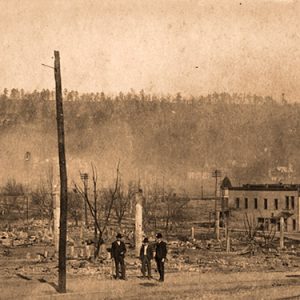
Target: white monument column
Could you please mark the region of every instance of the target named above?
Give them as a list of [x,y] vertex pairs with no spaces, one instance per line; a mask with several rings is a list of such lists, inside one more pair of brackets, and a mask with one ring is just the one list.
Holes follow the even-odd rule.
[[143,236],[142,217],[142,199],[143,201],[142,194],[142,190],[139,190],[136,194],[136,202],[135,221],[135,248],[136,256],[139,257],[140,251],[140,249],[142,245]]

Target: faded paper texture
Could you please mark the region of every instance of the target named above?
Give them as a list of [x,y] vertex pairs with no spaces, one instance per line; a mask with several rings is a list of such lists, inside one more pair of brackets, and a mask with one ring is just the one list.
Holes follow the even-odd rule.
[[[60,52],[68,192],[67,293],[64,297],[75,298],[117,299],[121,298],[174,299],[270,299],[286,298],[299,295],[298,282],[299,273],[298,244],[300,237],[299,187],[300,179],[299,136],[300,100],[300,3],[295,0],[202,0],[142,0],[88,1],[78,0],[0,0],[0,159],[0,266],[1,272],[0,299],[50,298],[57,294],[58,235],[60,211],[60,181],[55,102],[54,49]],[[168,250],[165,265],[165,281],[160,283],[157,260],[151,259],[152,278],[143,278],[142,273],[147,263],[139,258],[142,239],[148,238],[154,257],[157,244],[156,233],[161,233]],[[116,271],[110,250],[118,233],[122,235],[127,251],[125,255],[126,281],[115,280]]]

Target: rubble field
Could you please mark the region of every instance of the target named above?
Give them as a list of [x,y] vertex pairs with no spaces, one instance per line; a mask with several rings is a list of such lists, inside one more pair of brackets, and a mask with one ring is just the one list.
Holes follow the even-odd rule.
[[[297,241],[285,240],[285,249],[279,250],[279,245],[276,239],[271,244],[262,246],[258,243],[252,243],[238,236],[231,238],[230,252],[226,252],[226,242],[223,237],[218,241],[207,235],[203,237],[199,236],[195,239],[177,239],[172,236],[168,241],[168,258],[165,271],[170,273],[187,272],[205,273],[210,272],[221,272],[225,273],[236,272],[274,272],[298,270],[300,265],[300,246]],[[46,228],[32,228],[28,230],[16,230],[0,232],[0,273],[2,278],[11,278],[17,276],[26,280],[38,279],[42,281],[56,278],[58,270],[58,261],[53,244],[51,233]],[[99,255],[95,260],[93,256],[94,246],[87,237],[87,243],[83,245],[78,236],[79,229],[74,229],[68,236],[68,248],[67,273],[69,277],[88,276],[95,276],[99,278],[112,278],[113,272],[113,265],[108,249],[112,240],[101,246]],[[139,259],[135,257],[135,253],[131,241],[124,239],[127,244],[126,266],[128,278],[141,276]],[[153,262],[152,267],[155,275],[155,263]]]

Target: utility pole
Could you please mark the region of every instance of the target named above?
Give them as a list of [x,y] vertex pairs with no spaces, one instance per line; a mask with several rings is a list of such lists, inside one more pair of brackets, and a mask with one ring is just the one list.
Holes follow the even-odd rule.
[[61,293],[66,293],[66,251],[67,229],[67,208],[68,204],[67,197],[67,173],[65,153],[64,125],[63,103],[62,98],[61,72],[60,71],[60,58],[59,51],[54,51],[54,55],[55,59],[54,64],[54,72],[56,91],[56,114],[57,124],[58,146],[59,163],[60,177],[60,223],[59,246],[59,262],[58,291]]
[[216,169],[216,170],[213,171],[212,176],[214,179],[215,177],[215,229],[216,237],[218,240],[220,235],[219,228],[219,221],[220,221],[219,217],[219,213],[217,205],[218,193],[218,178],[221,177],[221,171]]
[[95,178],[94,181],[94,212],[95,216],[94,225],[94,258],[96,261],[97,255],[97,236],[98,232],[97,227],[97,213],[98,215],[97,208],[97,188]]

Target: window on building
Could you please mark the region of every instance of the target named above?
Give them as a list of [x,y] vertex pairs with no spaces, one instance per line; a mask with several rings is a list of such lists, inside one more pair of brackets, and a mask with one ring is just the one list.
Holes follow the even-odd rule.
[[235,203],[236,201],[236,208],[240,208],[240,199],[238,198],[237,197]]
[[268,209],[268,199],[265,198],[264,201],[264,209]]
[[257,209],[258,207],[258,199],[256,198],[254,198],[254,209]]
[[245,209],[248,209],[248,198],[245,198]]
[[296,231],[296,220],[295,219],[291,220],[293,221],[293,231]]
[[293,209],[294,211],[295,207],[295,200],[294,196],[291,196],[291,209]]
[[278,199],[274,199],[274,209],[277,210],[278,210]]
[[286,203],[285,207],[288,211],[289,207],[289,196],[286,196],[285,199],[286,199]]

